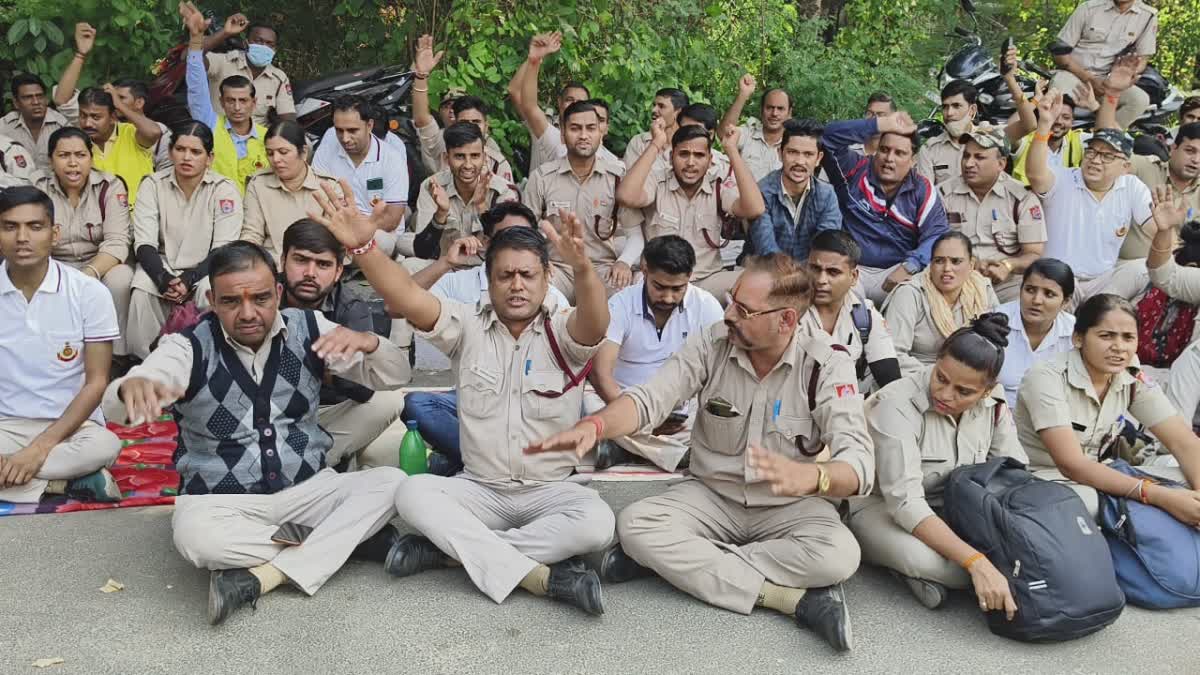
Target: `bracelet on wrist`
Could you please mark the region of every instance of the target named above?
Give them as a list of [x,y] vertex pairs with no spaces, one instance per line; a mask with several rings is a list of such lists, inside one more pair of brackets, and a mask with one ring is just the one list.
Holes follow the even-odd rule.
[[595,429],[597,439],[602,438],[605,427],[606,426],[603,420],[597,416],[593,415],[589,415],[580,420],[581,423],[589,423],[593,425]]
[[352,256],[360,256],[365,254],[376,248],[376,242],[374,237],[365,244],[359,247],[351,249],[349,252]]
[[78,51],[76,51],[74,55],[76,59],[77,58],[78,58],[82,60],[86,60],[87,56],[86,54]]
[[977,552],[961,562],[961,567],[965,570],[969,571],[974,564],[985,558],[984,554]]
[[1035,133],[1033,139],[1036,142],[1048,142],[1051,137],[1051,133],[1040,134],[1042,133]]

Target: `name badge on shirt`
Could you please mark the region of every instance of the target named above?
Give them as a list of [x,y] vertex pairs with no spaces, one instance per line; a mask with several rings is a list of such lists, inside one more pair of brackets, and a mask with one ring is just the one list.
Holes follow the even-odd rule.
[[949,223],[954,224],[961,224],[965,222],[964,216],[960,213],[954,212],[947,212],[947,219]]
[[368,198],[369,204],[373,206],[384,200],[383,199],[382,191],[383,189],[383,178],[372,178],[367,181]]
[[571,202],[555,201],[551,201],[549,204],[550,208],[556,211],[560,209],[571,209],[572,205]]
[[676,217],[666,213],[659,213],[658,218],[662,221],[669,224],[675,225],[679,225],[679,219]]

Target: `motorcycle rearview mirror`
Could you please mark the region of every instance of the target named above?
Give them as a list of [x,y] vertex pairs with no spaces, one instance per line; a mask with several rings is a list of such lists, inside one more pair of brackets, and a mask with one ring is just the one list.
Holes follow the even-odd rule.
[[977,10],[973,1],[971,0],[960,0],[960,4],[963,9],[969,14],[975,14]]

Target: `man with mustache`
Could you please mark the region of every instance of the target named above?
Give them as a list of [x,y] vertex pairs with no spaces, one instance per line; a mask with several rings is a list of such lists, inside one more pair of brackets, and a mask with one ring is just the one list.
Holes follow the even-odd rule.
[[[345,249],[327,229],[310,219],[302,219],[287,227],[282,244],[281,273],[284,290],[280,307],[315,310],[331,322],[361,333],[373,333],[385,339],[391,334],[392,321],[381,304],[372,305],[342,280]],[[334,439],[327,456],[327,464],[335,467],[354,456],[359,467],[397,466],[397,453],[404,431],[403,423],[392,428],[404,406],[404,393],[400,391],[377,391],[334,375],[321,386],[318,422]]]
[[781,140],[779,145],[780,167],[760,179],[758,184],[767,209],[750,227],[750,238],[756,254],[765,255],[782,252],[799,261],[807,261],[811,239],[822,230],[841,230],[842,220],[836,193],[829,184],[815,179],[814,174],[823,158],[820,145],[823,128],[818,122],[806,119],[792,119],[783,123]]
[[[154,150],[163,133],[154,121],[115,98],[112,84],[103,89],[93,87],[83,90],[78,96],[79,126],[92,140],[93,168],[119,176],[129,191],[129,206],[133,208],[140,184],[144,178],[154,172]],[[119,116],[129,120],[121,123]]]
[[1018,181],[1005,173],[1008,156],[1008,142],[1001,131],[989,125],[980,125],[960,137],[961,155],[961,170],[959,176],[939,184],[950,227],[961,231],[971,240],[979,272],[991,280],[1000,302],[1010,302],[1018,298],[1023,271],[1041,256],[1045,248],[1046,228],[1040,199]]
[[[156,419],[169,404],[180,427],[175,462],[181,480],[172,521],[175,548],[196,567],[210,570],[207,617],[215,626],[244,604],[255,606],[262,596],[287,581],[311,596],[352,556],[382,562],[398,538],[389,521],[395,515],[393,494],[405,475],[391,466],[339,475],[325,462],[334,440],[318,421],[319,396],[325,376],[337,376],[374,389],[395,389],[407,381],[407,365],[400,349],[385,339],[339,326],[312,309],[280,309],[282,291],[271,255],[259,245],[236,240],[213,251],[208,273],[210,313],[188,331],[164,336],[144,362],[107,386],[102,407],[110,419],[137,424]],[[352,200],[346,208],[358,211]]]
[[[838,195],[844,227],[861,247],[863,255],[860,271],[861,294],[879,306],[891,290],[925,268],[929,263],[934,241],[947,231],[946,213],[931,181],[914,170],[916,153],[920,145],[917,126],[906,112],[899,112],[867,119],[833,122],[826,126],[822,139],[827,174]],[[878,136],[875,154],[867,156],[850,148],[855,144],[862,144]]]
[[[782,253],[766,257],[750,257],[732,291],[724,322],[692,336],[645,384],[625,391],[604,409],[560,433],[534,443],[526,452],[581,457],[597,442],[648,431],[665,421],[680,402],[698,398],[700,405],[692,435],[690,477],[657,496],[632,503],[617,518],[621,545],[606,551],[601,567],[608,581],[628,580],[651,569],[676,587],[710,604],[746,615],[759,605],[790,616],[841,652],[852,647],[850,619],[841,584],[857,570],[861,550],[829,500],[871,493],[876,464],[851,359],[845,349],[825,335],[806,336],[798,325],[812,300],[812,281],[800,263]],[[827,446],[829,461],[815,461]]]
[[[765,90],[760,98],[760,109],[761,121],[752,117],[740,127],[739,148],[756,180],[761,180],[771,172],[780,168],[781,160],[781,148],[785,132],[785,122],[792,117],[792,106],[789,95],[784,89],[774,88]],[[722,119],[719,128],[721,132],[730,127],[737,125],[745,105],[757,87],[757,82],[753,75],[746,73],[739,81],[738,95]]]
[[40,77],[28,72],[13,76],[10,82],[13,110],[0,118],[0,135],[7,136],[33,154],[37,169],[49,170],[48,138],[55,130],[72,125],[70,119],[48,105],[47,87]]
[[[679,127],[678,115],[681,110],[690,104],[690,100],[687,94],[680,89],[674,88],[662,88],[656,92],[651,112],[651,129],[637,135],[629,140],[623,157],[623,161],[628,170],[632,170],[634,164],[645,152],[652,143],[654,136],[653,127],[660,122],[667,139],[671,138]],[[666,148],[659,148],[660,154],[666,154]]]

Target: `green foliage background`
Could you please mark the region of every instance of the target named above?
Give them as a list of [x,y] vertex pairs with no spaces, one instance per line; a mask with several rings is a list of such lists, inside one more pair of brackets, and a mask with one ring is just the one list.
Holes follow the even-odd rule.
[[[953,0],[434,0],[258,0],[244,5],[251,19],[275,23],[281,35],[278,63],[297,81],[359,65],[409,62],[415,37],[429,31],[448,55],[429,83],[434,97],[454,85],[480,95],[494,107],[493,133],[504,148],[529,142],[505,97],[506,82],[523,59],[531,33],[559,29],[565,34],[564,49],[543,71],[544,101],[563,80],[580,80],[613,103],[611,138],[616,150],[648,122],[648,102],[657,87],[675,85],[723,109],[733,97],[740,74],[752,71],[762,83],[786,87],[794,95],[796,114],[826,119],[859,115],[867,94],[885,89],[916,116],[928,113],[937,68],[961,43],[946,33],[966,18]],[[0,0],[0,79],[27,69],[53,82],[72,55],[73,22],[88,21],[98,29],[98,43],[84,75],[85,84],[125,76],[148,77],[153,64],[182,39],[175,0]],[[1073,0],[981,0],[982,33],[988,46],[996,50],[1007,35],[1015,36],[1025,56],[1049,66],[1045,48],[1077,3]],[[1159,52],[1154,62],[1170,80],[1186,88],[1197,87],[1196,61],[1200,50],[1200,0],[1150,0],[1160,11]],[[238,2],[218,0],[201,6],[225,14],[244,8]]]

